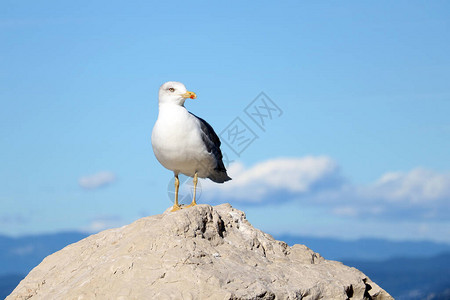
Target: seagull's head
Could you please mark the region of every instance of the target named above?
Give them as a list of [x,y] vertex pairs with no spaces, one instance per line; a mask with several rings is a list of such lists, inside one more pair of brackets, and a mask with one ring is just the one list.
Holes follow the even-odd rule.
[[196,94],[187,90],[183,83],[170,81],[165,83],[160,87],[159,92],[159,103],[170,103],[180,105],[182,106],[187,98],[194,99],[196,98]]

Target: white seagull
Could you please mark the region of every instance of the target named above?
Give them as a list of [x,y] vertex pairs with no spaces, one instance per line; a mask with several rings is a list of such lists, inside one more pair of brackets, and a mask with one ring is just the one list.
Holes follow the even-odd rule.
[[179,183],[178,174],[181,173],[187,176],[193,177],[194,188],[193,201],[188,207],[196,205],[196,186],[199,178],[208,178],[217,183],[222,183],[231,179],[227,174],[226,169],[222,160],[223,157],[220,148],[221,142],[211,126],[204,120],[191,113],[184,107],[184,103],[187,98],[196,99],[196,94],[187,90],[183,83],[175,82],[166,82],[159,88],[159,111],[158,118],[153,128],[151,140],[154,153],[158,161],[166,168],[174,172],[175,180],[175,201],[172,211],[181,209],[178,203],[178,195]]

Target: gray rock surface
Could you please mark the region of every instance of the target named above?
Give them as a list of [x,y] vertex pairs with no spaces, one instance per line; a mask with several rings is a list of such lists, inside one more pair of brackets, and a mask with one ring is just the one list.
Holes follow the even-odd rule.
[[326,260],[302,244],[291,247],[254,227],[246,220],[244,213],[233,208],[227,203],[218,206],[200,205],[178,211],[143,218],[127,226],[104,231],[68,246],[44,259],[18,286],[7,299],[193,299],[393,299],[390,295],[357,269],[348,267],[338,262]]

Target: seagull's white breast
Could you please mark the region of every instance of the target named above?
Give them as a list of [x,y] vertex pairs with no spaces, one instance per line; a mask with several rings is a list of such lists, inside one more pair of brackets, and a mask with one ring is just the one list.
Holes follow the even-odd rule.
[[199,177],[205,177],[203,173],[213,167],[213,161],[204,144],[201,136],[202,132],[198,120],[193,116],[182,106],[166,103],[168,104],[160,104],[158,118],[153,129],[152,136],[152,144],[153,150],[157,159],[164,167],[177,173],[179,172],[192,177],[197,171]]

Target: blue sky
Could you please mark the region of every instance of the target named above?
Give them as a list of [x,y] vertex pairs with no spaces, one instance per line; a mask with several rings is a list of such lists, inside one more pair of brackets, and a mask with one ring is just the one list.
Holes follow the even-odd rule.
[[[222,149],[229,157],[232,183],[219,187],[203,181],[201,203],[229,202],[246,212],[251,223],[265,231],[345,238],[380,237],[395,239],[427,239],[450,242],[450,55],[450,5],[445,1],[253,2],[212,3],[205,1],[176,2],[120,1],[77,2],[43,1],[1,1],[0,10],[0,233],[13,235],[70,230],[96,230],[129,223],[138,218],[163,212],[171,203],[166,190],[173,175],[158,164],[151,149],[150,134],[157,115],[157,94],[160,84],[170,80],[179,81],[198,94],[198,99],[185,103],[189,110],[207,120],[220,134],[237,116],[259,137],[238,156],[224,144]],[[283,111],[261,129],[245,114],[245,108],[263,91]],[[282,159],[286,168],[273,168]],[[266,188],[253,196],[261,185]]]

